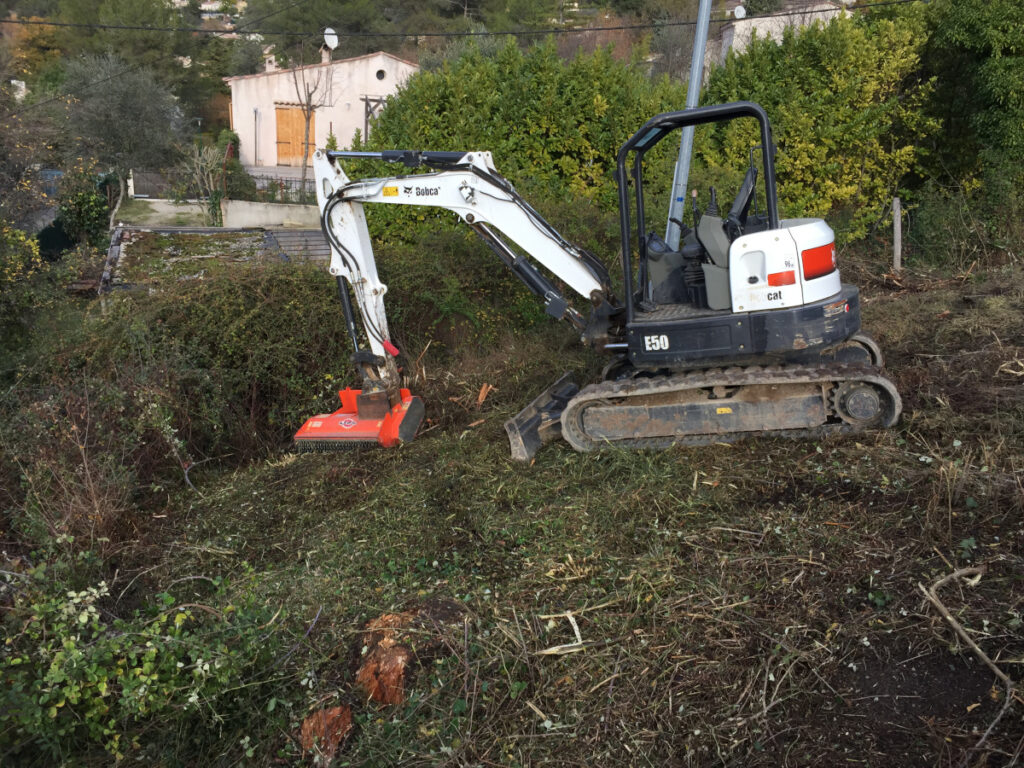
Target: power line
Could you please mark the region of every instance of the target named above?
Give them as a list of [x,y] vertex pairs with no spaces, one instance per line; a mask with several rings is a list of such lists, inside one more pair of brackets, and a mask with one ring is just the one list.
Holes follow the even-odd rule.
[[[272,35],[306,38],[321,34],[322,30],[295,32],[251,29],[255,25],[309,1],[297,0],[289,5],[242,24],[233,30],[213,30],[189,27],[156,27],[140,25],[122,25],[63,22],[27,19],[0,19],[0,24],[33,25],[71,28],[171,33],[176,32],[201,34],[224,38],[228,35],[238,34],[244,30],[246,34]],[[501,32],[478,31],[456,32],[407,32],[373,33],[364,32],[344,33],[347,38],[412,38],[417,37],[440,38],[491,37],[511,36],[516,37],[581,34],[616,31],[647,30],[694,26],[696,20],[681,20],[628,25],[565,29],[555,28]],[[746,16],[744,20],[804,16],[833,12],[840,9],[816,9]],[[849,6],[845,10],[860,10],[918,2],[925,2],[929,0],[882,0],[878,2]],[[86,84],[74,95],[80,95],[96,87],[139,68],[142,65],[131,65],[113,75]],[[56,96],[9,112],[0,117],[2,121],[17,116],[33,109],[62,100],[64,96]],[[713,19],[712,23],[723,24],[731,19]],[[156,61],[164,61],[174,57],[173,54]]]
[[[438,38],[566,35],[613,31],[646,30],[693,26],[697,23],[693,20],[658,21],[635,24],[580,28],[548,28],[535,30],[491,31],[413,32],[345,32],[343,36],[353,38]],[[225,36],[240,33],[243,28],[247,28],[246,34],[272,35],[288,37],[309,37],[319,35],[323,30],[307,31],[295,31],[250,29],[253,25],[291,8],[307,0],[300,0],[292,5],[261,17],[232,30],[213,30],[200,27],[159,27],[143,25],[124,25],[89,23],[77,23],[30,19],[0,19],[0,24],[44,26],[63,28],[157,32],[167,33],[171,32]],[[848,6],[844,9],[830,8],[795,10],[764,14],[754,14],[744,17],[744,21],[749,20],[803,16],[859,10],[927,1],[923,0],[885,0],[878,2]],[[722,24],[732,22],[731,18],[713,19],[712,23]]]
[[[107,83],[133,71],[140,69],[142,65],[129,65],[129,66],[107,77],[87,83],[80,88],[76,96],[91,90],[97,86]],[[63,100],[64,94],[28,105],[20,109],[12,110],[0,117],[0,120],[6,120],[13,117],[17,117],[35,108]],[[309,0],[296,0],[296,2],[241,25],[242,28],[259,23],[274,16],[294,8]],[[176,57],[176,53],[157,59],[155,63],[165,61]],[[160,29],[149,27],[140,27],[140,29],[159,31],[176,31],[173,29]],[[3,19],[0,23],[19,23],[23,20]],[[225,31],[216,31],[213,36],[223,36],[229,33]],[[72,25],[63,23],[45,22],[65,26],[91,26],[89,25]],[[101,25],[108,28],[119,28],[113,25]]]

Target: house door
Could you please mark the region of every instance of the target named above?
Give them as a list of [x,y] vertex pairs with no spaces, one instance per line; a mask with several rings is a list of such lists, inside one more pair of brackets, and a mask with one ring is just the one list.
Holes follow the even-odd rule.
[[[277,149],[277,164],[288,166],[301,166],[303,157],[303,140],[305,129],[305,121],[302,110],[296,107],[276,107]],[[316,145],[315,134],[315,120],[310,120],[310,148],[308,160],[311,163],[313,151]]]

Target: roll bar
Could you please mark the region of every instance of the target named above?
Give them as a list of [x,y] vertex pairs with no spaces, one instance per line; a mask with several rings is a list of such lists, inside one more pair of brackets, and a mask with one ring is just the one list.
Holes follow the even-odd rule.
[[643,216],[643,198],[640,181],[643,155],[669,134],[680,128],[747,117],[756,118],[760,126],[762,154],[766,195],[766,204],[770,229],[777,229],[779,225],[773,146],[770,123],[766,111],[758,104],[746,100],[726,104],[708,106],[660,114],[650,119],[629,139],[621,146],[617,156],[616,180],[618,187],[625,297],[628,318],[633,318],[633,304],[631,238],[627,160],[630,153],[636,153],[633,163],[633,172],[638,181],[637,188],[638,215]]

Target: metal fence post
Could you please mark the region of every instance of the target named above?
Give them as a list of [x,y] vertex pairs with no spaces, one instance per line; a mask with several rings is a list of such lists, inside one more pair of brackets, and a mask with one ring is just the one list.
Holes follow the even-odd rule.
[[899,197],[894,197],[892,205],[893,221],[893,241],[894,245],[893,260],[893,268],[895,273],[900,273],[902,266],[902,219],[901,202]]

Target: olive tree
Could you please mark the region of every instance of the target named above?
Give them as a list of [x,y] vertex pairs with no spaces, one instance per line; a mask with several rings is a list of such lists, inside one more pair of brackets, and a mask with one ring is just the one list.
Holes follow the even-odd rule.
[[67,128],[69,143],[80,155],[94,157],[118,177],[119,197],[111,212],[111,227],[126,191],[128,174],[133,167],[157,168],[166,166],[175,154],[175,145],[181,140],[183,117],[177,101],[167,88],[161,85],[150,70],[131,66],[112,54],[86,55],[68,63],[65,88],[70,104]]

